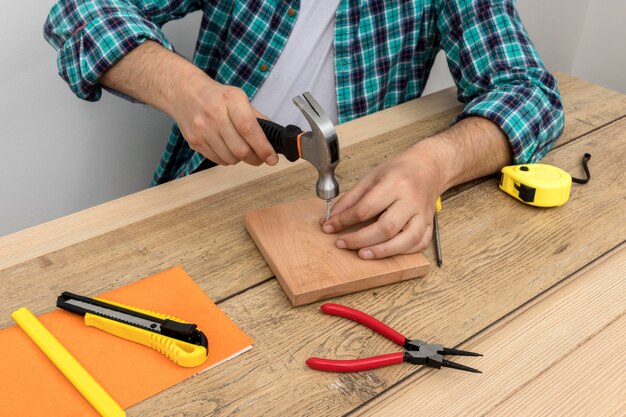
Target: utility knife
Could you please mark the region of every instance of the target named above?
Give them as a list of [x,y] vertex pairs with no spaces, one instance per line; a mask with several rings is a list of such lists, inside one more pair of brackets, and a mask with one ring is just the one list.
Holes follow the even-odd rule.
[[193,367],[198,366],[205,362],[208,356],[208,341],[204,333],[198,329],[196,324],[192,324],[171,316],[96,298],[85,297],[68,292],[64,292],[57,298],[57,307],[85,317],[85,324],[130,341],[138,343],[151,348],[161,353],[177,365],[185,367]]

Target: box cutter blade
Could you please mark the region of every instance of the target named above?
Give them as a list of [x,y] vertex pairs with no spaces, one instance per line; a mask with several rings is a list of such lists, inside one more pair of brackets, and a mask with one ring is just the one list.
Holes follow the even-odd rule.
[[64,291],[57,299],[57,307],[85,317],[85,324],[99,329],[127,340],[135,342],[151,348],[161,353],[175,363],[184,367],[193,367],[198,366],[205,362],[208,355],[208,341],[203,332],[199,330],[195,324],[188,323],[174,317],[109,301],[81,296]]

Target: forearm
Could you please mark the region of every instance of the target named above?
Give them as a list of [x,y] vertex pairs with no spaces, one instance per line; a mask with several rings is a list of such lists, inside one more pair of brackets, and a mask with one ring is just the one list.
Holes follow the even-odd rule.
[[431,163],[431,167],[437,174],[434,178],[439,193],[459,184],[497,172],[504,166],[510,164],[512,160],[510,146],[506,137],[497,125],[487,119],[479,117],[467,117],[443,132],[421,141],[409,149],[409,153],[413,154],[420,163]]
[[528,36],[515,8],[515,0],[486,1],[438,0],[437,5],[437,27],[452,75],[458,88],[457,98],[467,105],[456,120],[463,120],[472,116],[484,117],[497,124],[506,135],[512,152],[512,161],[519,164],[536,162],[548,152],[563,129],[563,111],[556,79],[548,72]]
[[201,1],[195,0],[161,1],[157,2],[148,0],[100,0],[96,1],[74,0],[56,0],[44,25],[44,37],[58,52],[57,62],[60,75],[79,98],[91,101],[99,101],[102,91],[99,81],[105,72],[119,62],[122,58],[148,41],[154,41],[172,50],[170,42],[161,30],[162,25],[171,20],[177,19],[202,7]]
[[273,165],[279,161],[256,119],[263,116],[250,105],[248,97],[242,89],[224,85],[214,80],[193,64],[155,42],[146,41],[126,55],[102,75],[99,81],[102,85],[121,92],[162,110],[175,119],[184,137],[192,149],[202,154],[213,162],[223,165],[237,164],[240,160],[256,166],[264,162]]
[[193,85],[202,85],[216,83],[212,79],[196,66],[177,54],[152,41],[146,41],[127,54],[104,74],[99,80],[100,84],[114,90],[119,91],[140,101],[157,108],[176,118],[176,110],[180,107],[178,101],[187,89],[193,89]]

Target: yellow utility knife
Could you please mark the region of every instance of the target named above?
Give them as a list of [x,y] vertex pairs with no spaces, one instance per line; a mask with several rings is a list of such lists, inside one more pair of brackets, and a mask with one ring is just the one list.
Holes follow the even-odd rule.
[[64,292],[57,298],[57,307],[84,316],[86,325],[94,327],[124,339],[138,343],[151,348],[161,353],[175,363],[184,367],[193,367],[198,366],[205,362],[208,356],[208,341],[203,332],[197,329],[197,325],[189,323],[174,317],[95,298],[90,298],[73,294],[68,292]]

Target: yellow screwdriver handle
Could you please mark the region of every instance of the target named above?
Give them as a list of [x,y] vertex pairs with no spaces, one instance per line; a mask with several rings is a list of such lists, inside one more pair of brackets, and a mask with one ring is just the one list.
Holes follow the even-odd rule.
[[442,265],[442,257],[440,240],[438,218],[438,213],[441,211],[442,207],[441,201],[441,197],[439,196],[436,201],[436,209],[433,220],[433,235],[435,242],[436,260],[439,267],[443,266]]

